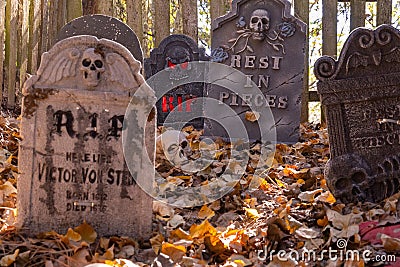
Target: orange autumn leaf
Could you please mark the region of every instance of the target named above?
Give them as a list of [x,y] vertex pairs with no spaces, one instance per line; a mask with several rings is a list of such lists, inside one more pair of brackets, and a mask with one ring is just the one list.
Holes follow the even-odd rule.
[[198,214],[198,217],[201,219],[209,219],[215,215],[215,212],[206,205],[204,205],[200,210]]
[[86,223],[86,221],[85,220],[84,222],[73,230],[79,234],[81,234],[80,235],[82,239],[81,240],[86,242],[90,244],[94,243],[97,237],[97,234],[93,228],[93,227]]
[[246,216],[250,218],[255,220],[256,219],[260,217],[260,215],[256,209],[246,208],[245,207],[246,215]]
[[169,256],[174,262],[176,262],[182,259],[182,258],[186,253],[186,249],[184,246],[180,245],[176,245],[166,242],[162,243],[161,252],[162,253]]
[[14,253],[9,255],[7,255],[1,258],[0,261],[0,266],[9,266],[14,263],[19,254],[19,249],[16,249]]
[[328,225],[329,221],[326,215],[323,219],[319,219],[317,220],[317,224],[322,227],[324,227]]
[[170,238],[180,240],[192,240],[192,238],[189,233],[188,233],[180,228],[178,228],[170,232]]
[[193,225],[191,226],[189,231],[192,238],[201,238],[205,236],[206,234],[215,235],[216,235],[217,232],[215,228],[210,224],[208,220],[204,220],[200,225]]
[[161,234],[157,234],[157,235],[151,238],[150,237],[150,242],[153,249],[156,254],[159,254],[159,252],[161,248],[162,244],[164,241],[165,240],[163,235]]
[[259,113],[255,111],[251,112],[252,111],[247,111],[245,114],[245,119],[248,121],[253,122],[258,121],[260,117],[260,113]]

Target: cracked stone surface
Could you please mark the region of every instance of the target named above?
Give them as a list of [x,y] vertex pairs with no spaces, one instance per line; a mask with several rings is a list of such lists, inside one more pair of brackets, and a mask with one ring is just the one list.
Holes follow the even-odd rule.
[[347,40],[337,61],[330,57],[325,56],[317,60],[314,68],[316,76],[319,80],[317,87],[322,103],[325,107],[328,127],[331,158],[325,170],[327,183],[335,197],[344,203],[355,202],[378,202],[396,193],[400,188],[400,92],[400,31],[388,25],[383,25],[374,30],[362,28],[353,31]]
[[[48,52],[44,54],[38,72],[27,81],[24,91],[21,126],[22,141],[20,146],[19,157],[21,175],[18,180],[18,226],[30,235],[53,230],[63,233],[85,221],[93,226],[99,234],[106,236],[113,235],[126,235],[147,238],[151,235],[152,200],[136,183],[137,179],[147,178],[150,182],[154,175],[154,168],[144,149],[146,145],[150,155],[154,156],[154,141],[155,123],[154,119],[147,123],[146,111],[153,107],[147,103],[155,98],[150,89],[148,95],[132,98],[133,93],[144,83],[144,79],[139,72],[140,64],[125,47],[115,42],[90,36],[77,36],[60,41]],[[123,123],[131,99],[130,121],[132,132],[127,140],[137,146],[130,155],[130,165],[125,162],[122,143]],[[99,54],[87,56],[84,52],[93,49]],[[89,72],[96,74],[91,77]],[[84,80],[90,78],[90,83]]]

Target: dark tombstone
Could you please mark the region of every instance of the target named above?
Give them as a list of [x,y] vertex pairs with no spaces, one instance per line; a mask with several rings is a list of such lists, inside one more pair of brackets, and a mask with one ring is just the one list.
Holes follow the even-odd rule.
[[338,61],[325,55],[315,63],[315,73],[318,79],[318,91],[321,96],[321,101],[326,110],[326,116],[328,127],[330,146],[331,158],[326,167],[326,180],[335,197],[345,203],[361,201],[378,202],[398,191],[400,183],[400,41],[400,31],[388,25],[384,25],[374,30],[360,28],[353,31],[344,45]]
[[80,35],[90,35],[95,36],[100,39],[103,38],[115,41],[126,47],[131,52],[135,59],[143,63],[143,55],[140,43],[136,35],[130,27],[118,19],[104,15],[97,14],[95,15],[88,15],[77,18],[64,25],[59,32],[56,40],[59,41],[69,37]]
[[[168,80],[154,88],[158,100],[156,105],[157,107],[157,121],[158,125],[171,126],[183,126],[187,123],[198,129],[203,129],[203,119],[202,117],[203,103],[202,99],[196,100],[203,97],[205,83],[193,82],[181,85],[174,88],[165,93],[165,85],[171,83],[183,83],[189,78],[192,65],[188,62],[207,61],[208,59],[205,55],[204,49],[198,47],[196,42],[188,36],[176,34],[178,35],[171,35],[163,40],[160,44],[158,48],[153,49],[150,54],[150,58],[145,59],[144,67],[146,79],[148,79],[159,72],[164,70],[169,72]],[[197,116],[198,118],[192,119]]]
[[[44,231],[54,230],[61,233],[85,221],[92,225],[100,235],[125,235],[146,238],[151,236],[152,212],[152,198],[138,186],[145,184],[141,179],[151,182],[154,175],[154,166],[148,158],[145,147],[150,155],[154,154],[155,136],[155,119],[150,119],[145,128],[143,121],[147,119],[146,112],[153,108],[154,94],[151,90],[140,96],[131,96],[146,83],[140,72],[140,64],[124,46],[107,39],[98,39],[93,36],[77,36],[65,39],[57,43],[47,52],[42,55],[41,63],[36,75],[32,76],[25,84],[21,124],[21,134],[23,138],[19,152],[20,176],[18,180],[18,226],[31,235]],[[129,124],[128,134],[124,123],[127,115]],[[124,157],[124,151],[131,149],[130,157]],[[127,137],[123,146],[123,133]]]
[[[226,88],[215,86],[210,86],[207,93],[207,97],[214,98],[227,105],[234,110],[241,119],[247,130],[250,139],[260,140],[260,130],[263,126],[254,121],[246,120],[245,115],[250,109],[246,102],[252,102],[259,107],[271,108],[274,117],[278,142],[298,142],[301,102],[305,56],[304,49],[306,41],[306,25],[301,21],[290,14],[291,7],[289,2],[284,0],[233,0],[232,9],[229,13],[213,22],[212,33],[212,61],[221,63],[232,67],[244,73],[247,80],[242,92],[234,93]],[[214,113],[210,116],[217,119],[211,120],[206,119],[205,130],[205,135],[227,137],[223,129],[218,125],[218,121],[223,120],[228,123],[223,105],[219,108],[205,111]],[[259,95],[250,95],[246,92],[246,88],[251,86],[251,80],[259,87]],[[237,123],[237,120],[232,120],[232,123]]]

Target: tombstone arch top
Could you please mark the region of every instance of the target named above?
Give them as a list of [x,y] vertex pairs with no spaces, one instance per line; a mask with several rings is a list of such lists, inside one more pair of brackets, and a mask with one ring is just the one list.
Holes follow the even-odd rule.
[[31,88],[63,88],[96,91],[107,91],[116,93],[129,95],[134,93],[137,88],[144,83],[144,78],[140,75],[141,63],[133,57],[127,48],[116,42],[106,39],[99,39],[93,36],[88,36],[82,35],[67,38],[57,43],[47,52],[42,55],[41,64],[36,75],[32,76],[27,82],[24,87],[24,93],[28,93]]
[[139,41],[136,35],[130,27],[121,21],[113,17],[99,14],[88,15],[77,18],[71,21],[60,30],[57,37],[57,41],[60,41],[69,37],[80,35],[92,35],[98,38],[103,38],[115,41],[126,47],[139,62],[143,63],[143,55]]

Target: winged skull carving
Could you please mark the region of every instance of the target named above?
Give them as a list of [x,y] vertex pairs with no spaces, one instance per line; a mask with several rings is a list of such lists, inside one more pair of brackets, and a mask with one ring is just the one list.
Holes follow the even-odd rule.
[[138,80],[140,79],[139,75],[133,75],[132,72],[133,71],[138,74],[140,66],[138,69],[132,70],[126,61],[123,57],[116,53],[110,53],[105,56],[105,60],[109,69],[107,80],[114,82],[119,83],[126,88],[135,88],[140,86],[145,80]]
[[37,73],[40,78],[43,82],[51,83],[55,83],[65,78],[76,76],[76,68],[79,58],[81,54],[79,50],[75,48],[69,48],[56,55],[56,59],[50,59],[50,53],[43,53],[42,63]]
[[57,53],[55,57],[48,53],[44,53],[42,59],[42,63],[36,75],[31,77],[24,86],[28,91],[39,79],[42,84],[53,85],[62,80],[70,78],[78,79],[77,85],[82,85],[88,90],[95,90],[102,80],[114,83],[119,83],[124,87],[129,89],[138,87],[145,81],[140,79],[140,75],[135,75],[136,72],[139,72],[140,65],[136,65],[130,66],[124,57],[116,53],[111,53],[105,54],[104,52],[90,46],[87,50],[74,48],[64,49],[61,53]]

